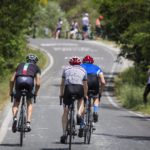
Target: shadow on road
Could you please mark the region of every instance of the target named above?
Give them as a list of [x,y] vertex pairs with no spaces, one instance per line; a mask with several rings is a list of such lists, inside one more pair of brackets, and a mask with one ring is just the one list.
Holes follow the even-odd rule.
[[69,148],[42,148],[44,149],[40,149],[43,150],[69,150]]
[[15,144],[3,143],[5,144],[0,144],[0,148],[1,146],[8,147],[20,147],[20,144]]
[[150,137],[148,136],[136,136],[132,135],[134,136],[122,135],[115,135],[111,134],[99,133],[101,134],[97,133],[93,133],[96,135],[100,135],[110,137],[121,139],[126,139],[138,141],[150,141]]
[[120,116],[123,117],[131,118],[144,121],[149,121],[150,120],[150,116],[141,116],[143,117],[137,116]]

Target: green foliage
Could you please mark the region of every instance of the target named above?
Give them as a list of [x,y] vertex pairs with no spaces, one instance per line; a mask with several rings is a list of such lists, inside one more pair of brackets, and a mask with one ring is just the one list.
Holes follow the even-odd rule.
[[[50,1],[46,4],[48,5],[39,5],[38,10],[34,16],[32,20],[32,25],[33,25],[31,30],[33,31],[31,32],[30,33],[31,36],[33,33],[34,27],[36,27],[36,37],[51,37],[56,28],[57,23],[59,18],[62,18],[63,22],[63,28],[61,29],[65,30],[68,26],[67,20],[66,20],[64,12],[63,12],[58,4],[59,3],[57,3],[53,1]],[[48,29],[48,33],[45,32],[45,29]]]
[[138,108],[140,109],[143,104],[143,94],[145,86],[147,80],[147,76],[146,76],[145,72],[144,72],[139,68],[131,67],[120,74],[115,80],[115,90],[116,94],[124,107],[138,110]]
[[1,17],[0,26],[0,71],[0,75],[4,75],[4,68],[6,71],[14,67],[15,61],[18,56],[22,53],[22,49],[26,48],[25,47],[25,39],[24,35],[27,30],[27,29],[30,24],[30,19],[33,14],[35,11],[36,6],[38,5],[38,1],[36,0],[32,0],[28,1],[24,0],[14,0],[16,1],[10,0],[6,0],[4,1],[0,1],[0,19]]
[[146,65],[150,64],[150,55],[149,51],[150,47],[148,43],[149,43],[150,39],[150,27],[149,29],[150,23],[150,1],[148,0],[121,0],[123,1],[118,0],[112,1],[114,0],[102,0],[104,1],[97,0],[93,0],[95,1],[95,3],[99,4],[99,12],[103,14],[106,20],[106,32],[108,35],[109,39],[111,39],[121,44],[122,46],[122,50],[120,54],[121,55],[130,59],[134,61],[136,63],[134,64],[142,65],[140,64]]

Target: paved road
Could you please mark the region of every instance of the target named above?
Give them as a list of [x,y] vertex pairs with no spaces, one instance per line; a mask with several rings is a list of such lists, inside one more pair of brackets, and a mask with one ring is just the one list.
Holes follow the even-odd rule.
[[101,64],[101,67],[105,73],[107,81],[105,92],[103,95],[99,113],[99,121],[96,125],[96,131],[92,135],[91,144],[87,145],[83,144],[83,139],[76,137],[72,148],[74,150],[140,150],[150,150],[150,122],[149,118],[143,117],[123,109],[118,106],[115,102],[115,98],[113,92],[113,78],[120,70],[122,64],[115,63],[117,51],[101,44],[97,44],[96,42],[87,41],[45,40],[35,39],[37,40],[31,40],[32,44],[45,50],[48,55],[50,59],[48,69],[43,73],[42,80],[42,84],[40,92],[38,97],[37,102],[34,106],[32,121],[32,131],[25,136],[24,145],[21,149],[19,146],[19,133],[15,134],[11,132],[11,126],[12,120],[9,112],[11,104],[9,104],[3,116],[6,116],[1,125],[0,136],[0,150],[64,150],[68,150],[68,145],[60,144],[59,140],[62,133],[61,122],[62,106],[59,106],[59,99],[58,99],[60,79],[61,75],[62,67],[68,63],[68,58],[75,55],[83,57],[84,55],[89,54],[93,56],[97,64]]

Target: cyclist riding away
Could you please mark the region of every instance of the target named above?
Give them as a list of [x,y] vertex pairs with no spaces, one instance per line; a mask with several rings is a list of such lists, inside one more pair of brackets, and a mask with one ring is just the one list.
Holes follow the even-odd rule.
[[72,103],[71,100],[71,95],[73,94],[77,95],[78,105],[78,116],[80,119],[80,124],[79,135],[77,136],[82,137],[83,135],[83,125],[84,101],[84,97],[87,97],[87,88],[88,90],[87,83],[87,76],[86,72],[84,68],[80,66],[81,62],[80,58],[75,56],[69,60],[70,65],[65,67],[63,70],[61,83],[60,88],[60,97],[63,97],[64,110],[62,118],[62,122],[63,134],[61,137],[61,143],[65,143],[66,137],[65,133],[66,131],[68,111],[68,106]]
[[13,94],[14,98],[14,102],[12,108],[13,118],[12,131],[15,133],[17,129],[16,130],[17,122],[17,116],[18,108],[20,103],[21,95],[21,90],[24,89],[28,90],[27,97],[27,121],[26,125],[27,131],[31,131],[31,124],[30,126],[32,111],[32,99],[33,97],[38,95],[38,92],[40,87],[40,83],[41,77],[40,78],[41,71],[39,67],[35,64],[38,62],[38,58],[36,55],[30,54],[26,56],[26,63],[20,63],[17,67],[15,72],[12,76],[10,82],[10,93],[11,97]]
[[94,63],[94,59],[89,55],[88,55],[83,58],[81,66],[87,71],[88,83],[88,95],[91,89],[94,95],[94,107],[93,118],[94,122],[97,122],[98,120],[98,109],[100,102],[100,98],[105,85],[105,81],[103,73],[101,69],[101,68],[94,64],[92,63]]

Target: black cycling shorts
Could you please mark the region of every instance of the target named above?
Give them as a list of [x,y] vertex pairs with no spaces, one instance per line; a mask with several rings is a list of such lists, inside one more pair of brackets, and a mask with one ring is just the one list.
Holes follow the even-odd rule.
[[16,76],[15,87],[15,93],[14,97],[17,98],[15,99],[19,101],[21,97],[21,90],[26,89],[28,91],[27,96],[27,98],[28,100],[32,98],[33,96],[34,82],[34,78],[27,76],[18,76],[17,78]]
[[64,105],[70,105],[72,103],[71,98],[72,95],[76,95],[76,99],[78,100],[84,97],[84,92],[83,85],[75,84],[77,85],[66,85],[65,88],[64,93],[64,97],[63,101]]
[[93,74],[89,74],[91,75],[88,75],[88,94],[89,96],[90,92],[95,96],[98,96],[99,92],[99,80],[97,76],[98,75]]

